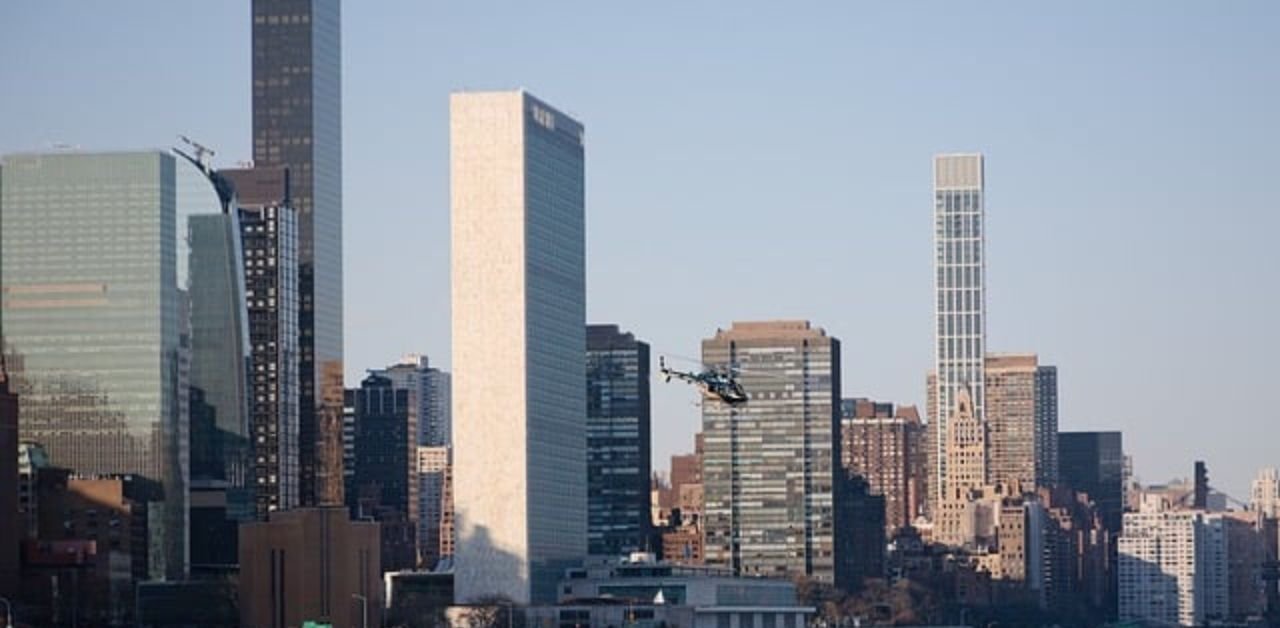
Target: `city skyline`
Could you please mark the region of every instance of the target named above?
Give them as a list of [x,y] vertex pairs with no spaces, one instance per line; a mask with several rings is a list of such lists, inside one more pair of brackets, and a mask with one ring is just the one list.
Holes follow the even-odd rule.
[[[1185,460],[1204,457],[1228,492],[1243,498],[1257,467],[1277,465],[1265,448],[1270,407],[1262,403],[1279,337],[1264,321],[1277,303],[1262,287],[1279,266],[1263,235],[1275,230],[1277,215],[1256,213],[1267,206],[1265,179],[1277,129],[1259,114],[1276,106],[1275,68],[1221,69],[1275,47],[1258,39],[1266,29],[1243,5],[1222,13],[1162,15],[1139,27],[1138,8],[1121,9],[1093,40],[1100,49],[1073,63],[1055,47],[1002,80],[979,76],[980,86],[1010,90],[1044,60],[1051,78],[1032,82],[1015,104],[1026,111],[1006,122],[986,96],[960,113],[982,113],[968,130],[949,133],[929,109],[886,120],[876,104],[916,93],[923,54],[908,57],[901,82],[867,66],[854,66],[858,75],[887,92],[852,104],[865,123],[837,119],[819,105],[763,94],[764,105],[738,101],[754,95],[748,37],[711,29],[740,59],[700,55],[689,71],[660,65],[695,44],[679,26],[674,49],[647,66],[635,60],[631,35],[618,42],[627,81],[653,94],[669,80],[684,113],[656,101],[635,105],[573,85],[583,81],[537,67],[566,54],[560,47],[498,72],[492,68],[514,58],[492,51],[453,68],[429,64],[421,90],[399,87],[372,100],[360,91],[382,73],[367,69],[406,48],[405,39],[375,47],[373,32],[395,26],[396,12],[376,17],[349,6],[346,16],[348,163],[370,162],[349,173],[348,202],[366,213],[348,220],[348,276],[358,276],[396,254],[422,270],[421,294],[378,296],[379,287],[349,287],[347,382],[406,351],[421,351],[448,370],[447,189],[445,110],[448,92],[482,83],[500,88],[526,84],[595,128],[588,184],[588,321],[615,321],[653,342],[654,353],[693,353],[698,339],[725,320],[797,316],[819,321],[859,355],[884,356],[876,360],[850,359],[845,368],[845,396],[868,396],[924,406],[924,372],[929,365],[928,158],[949,150],[982,150],[990,168],[990,350],[1033,350],[1061,369],[1061,430],[1120,429],[1144,481],[1189,475]],[[187,90],[163,59],[135,71],[169,78],[126,82],[140,92],[175,91],[190,108],[147,106],[110,84],[117,70],[86,64],[101,75],[76,86],[106,104],[102,113],[50,109],[63,88],[25,77],[27,72],[82,77],[74,47],[21,68],[0,68],[0,79],[34,87],[31,100],[0,104],[0,153],[45,150],[47,141],[70,141],[97,150],[168,144],[181,131],[217,147],[220,167],[248,155],[248,30],[245,7],[164,9],[140,4],[92,21],[117,26],[135,55],[147,52],[126,22],[151,11],[139,25],[179,30],[188,10],[209,19],[208,33],[183,33],[197,45],[208,36],[243,62],[198,75],[208,92]],[[654,388],[655,461],[686,449],[698,417],[687,389],[659,386]],[[1228,434],[1170,442],[1161,435],[1195,428],[1203,402],[1225,396],[1258,410],[1239,417]],[[39,20],[16,6],[0,10],[5,52],[68,24],[56,6]],[[997,42],[950,66],[974,67],[1048,27],[1017,13],[984,30]],[[815,262],[838,266],[846,294],[803,298],[785,279]],[[724,143],[721,149],[698,148],[655,162],[651,144],[627,125],[651,115],[639,134],[664,124],[687,145]],[[791,259],[772,270],[739,247],[764,245],[775,235],[823,253],[785,248]],[[483,23],[467,8],[456,8],[429,31],[442,36],[425,51],[447,51],[460,40],[447,29]],[[843,149],[868,154],[830,159],[837,148],[796,117],[815,108]],[[822,34],[784,61],[817,62],[831,39]],[[742,298],[738,283],[777,285],[767,301]],[[1085,75],[1099,80],[1105,99],[1071,93]],[[424,313],[411,327],[384,324],[410,304]],[[919,123],[896,145],[873,127]],[[818,85],[812,72],[778,83],[780,93]],[[761,124],[751,145],[729,134],[749,118]],[[710,287],[687,269],[708,265],[728,280]],[[68,20],[88,51],[96,40],[83,17]],[[1177,358],[1189,350],[1197,363],[1233,364],[1232,369],[1189,369]],[[1177,48],[1155,33],[1209,42],[1202,49]],[[1231,107],[1180,86],[1184,82],[1230,96]],[[765,115],[785,103],[777,117],[799,125],[801,140]],[[725,186],[733,181],[763,181],[766,172],[775,180],[743,192]],[[485,38],[513,35],[515,20],[483,31]],[[627,290],[612,289],[607,278],[621,274],[638,278]],[[732,22],[750,34],[763,30],[760,22],[736,15]],[[744,111],[717,121],[707,109],[740,105]],[[839,94],[865,93],[853,79],[834,81]],[[891,308],[859,307],[867,293],[882,295]],[[902,15],[892,11],[863,17],[902,26]],[[1015,37],[999,30],[1019,18],[1031,28]],[[421,96],[423,108],[401,118],[396,109]],[[855,20],[833,20],[876,43]],[[1088,19],[1076,17],[1055,23],[1070,33]],[[408,220],[402,235],[387,235],[391,219]],[[388,118],[408,124],[399,143]],[[638,186],[637,163],[656,167]],[[710,16],[693,14],[693,27],[711,24]],[[588,11],[585,17],[608,24],[608,14]],[[937,17],[921,26],[930,33],[946,20]],[[680,170],[696,170],[703,179],[695,185]],[[794,15],[786,26],[821,21]],[[783,61],[759,69],[776,77]],[[404,195],[410,184],[424,186],[422,195]],[[1117,55],[1115,67],[1102,67],[1104,54]],[[216,110],[226,129],[206,122]],[[858,45],[833,56],[848,61]],[[50,111],[41,119],[23,110]],[[1192,296],[1204,285],[1210,298]],[[1133,75],[1136,87],[1117,84]],[[798,147],[806,155],[785,160]]]

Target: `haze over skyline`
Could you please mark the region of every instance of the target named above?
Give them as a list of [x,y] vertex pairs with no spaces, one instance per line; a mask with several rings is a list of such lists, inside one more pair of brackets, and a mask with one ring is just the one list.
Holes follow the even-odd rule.
[[[1191,475],[1191,459],[1207,460],[1214,484],[1242,499],[1257,467],[1280,464],[1273,445],[1278,414],[1268,395],[1277,376],[1280,251],[1270,240],[1280,224],[1273,190],[1280,136],[1280,6],[1265,2],[1195,5],[1089,3],[1048,9],[1001,2],[981,9],[936,3],[796,11],[778,4],[728,10],[671,4],[635,12],[590,3],[508,7],[398,2],[345,5],[343,18],[346,383],[410,350],[427,353],[436,365],[449,367],[448,93],[453,90],[524,87],[586,124],[588,320],[617,323],[652,345],[654,354],[697,356],[699,341],[735,320],[805,318],[843,341],[844,394],[925,406],[925,375],[933,360],[931,156],[944,151],[983,152],[987,163],[988,340],[991,351],[1034,351],[1059,370],[1061,430],[1120,429],[1143,481]],[[0,153],[46,150],[57,141],[95,150],[170,146],[182,132],[216,149],[220,166],[250,157],[248,3],[181,4],[151,0],[94,12],[81,2],[0,5]],[[654,466],[665,468],[669,454],[689,450],[700,419],[692,390],[654,381]]]

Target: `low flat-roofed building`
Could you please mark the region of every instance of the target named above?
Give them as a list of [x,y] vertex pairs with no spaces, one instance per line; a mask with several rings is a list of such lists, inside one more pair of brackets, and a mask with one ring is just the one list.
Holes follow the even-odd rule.
[[[617,600],[604,599],[552,606],[539,606],[523,609],[525,625],[534,626],[553,626],[559,628],[579,628],[589,626],[624,626],[642,628],[665,626],[695,627],[716,626],[715,618],[709,615],[699,621],[698,609],[690,606],[676,606],[653,604],[631,604]],[[782,622],[781,624],[768,624],[803,628],[804,624]],[[738,626],[746,628],[757,624],[746,623],[753,620],[747,617]]]
[[508,620],[507,613],[513,612],[528,626],[572,628],[590,626],[633,626],[639,628],[666,626],[702,628],[767,626],[777,628],[804,628],[817,611],[814,607],[799,605],[795,583],[788,580],[736,577],[726,568],[676,565],[657,561],[651,553],[635,553],[623,562],[599,563],[567,570],[557,589],[558,604],[510,607],[498,599],[489,605],[453,606],[447,613],[448,625],[460,628],[479,624],[504,625]]
[[[568,570],[560,585],[556,619],[560,619],[561,611],[572,609],[587,610],[591,616],[588,625],[623,625],[613,615],[629,619],[628,623],[643,625],[646,619],[656,624],[664,620],[669,625],[708,627],[721,625],[726,616],[731,626],[776,626],[780,628],[803,628],[816,609],[798,604],[796,586],[788,580],[734,577],[729,569],[673,565],[655,561],[651,555],[639,554],[622,564],[605,564]],[[530,610],[530,619],[542,620],[541,610],[534,608]]]
[[350,521],[346,507],[316,507],[271,512],[269,521],[242,524],[239,529],[239,591],[240,625],[245,628],[294,628],[310,621],[338,628],[380,626],[383,611],[381,572],[379,565],[380,527],[376,521]]

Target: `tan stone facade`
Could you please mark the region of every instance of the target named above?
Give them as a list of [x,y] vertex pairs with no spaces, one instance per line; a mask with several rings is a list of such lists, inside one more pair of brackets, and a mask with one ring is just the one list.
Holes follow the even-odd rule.
[[[702,433],[695,436],[695,451],[691,454],[678,454],[671,457],[670,487],[661,492],[666,494],[667,506],[663,509],[664,525],[668,526],[661,534],[661,553],[665,561],[682,565],[703,565],[703,517],[705,500],[702,469],[703,441]],[[674,509],[679,509],[680,519],[678,524],[669,517]]]
[[703,548],[703,533],[700,525],[686,525],[662,533],[662,552],[663,560],[672,564],[685,565],[700,565],[704,563]]
[[299,625],[308,620],[331,623],[335,628],[355,628],[363,625],[363,612],[368,611],[368,625],[379,626],[382,603],[382,576],[379,564],[380,539],[378,522],[350,522],[346,507],[308,508],[273,512],[269,521],[244,524],[240,528],[239,551],[240,573],[239,598],[242,626],[249,628],[282,628]]
[[1056,397],[1056,369],[1040,365],[1036,354],[1023,353],[1019,354],[988,354],[986,361],[986,381],[987,395],[986,416],[989,432],[989,478],[991,482],[1032,490],[1036,487],[1052,485],[1056,475],[1057,440]]
[[947,459],[946,464],[945,490],[934,512],[934,524],[933,537],[936,542],[957,546],[972,544],[976,538],[988,536],[994,517],[985,505],[986,467],[987,436],[985,423],[975,413],[968,392],[960,388],[955,409],[950,418],[945,451]]
[[451,483],[451,452],[448,446],[418,446],[416,450],[420,502],[418,528],[419,559],[423,568],[432,569],[440,559],[453,556],[453,509]]
[[[984,479],[979,484],[1001,485],[1010,491],[1034,492],[1036,487],[1055,485],[1057,473],[1057,400],[1056,367],[1039,364],[1037,355],[1032,353],[994,353],[986,355],[984,368],[986,398],[985,415],[986,447]],[[947,455],[949,443],[939,448],[934,445],[941,436],[937,425],[930,425],[926,431],[926,465],[930,470],[937,467],[936,455]],[[927,410],[930,416],[936,416],[938,399],[937,378],[933,371],[927,377]],[[933,507],[943,496],[937,494],[937,483],[933,474],[926,474],[926,490],[929,496],[926,510],[932,516]]]

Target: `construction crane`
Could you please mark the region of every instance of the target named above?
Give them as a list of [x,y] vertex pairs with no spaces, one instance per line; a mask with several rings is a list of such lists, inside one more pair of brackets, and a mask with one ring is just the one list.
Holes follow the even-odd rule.
[[189,147],[194,156],[176,147],[172,148],[174,152],[191,163],[195,167],[200,170],[213,186],[218,196],[224,214],[234,212],[235,198],[235,191],[234,186],[229,179],[213,168],[210,158],[215,155],[215,151],[185,135],[178,135],[180,141]]
[[216,155],[215,151],[181,133],[178,137],[182,142],[191,147],[195,157],[195,161],[202,165],[207,166],[209,161],[206,157],[210,158]]
[[1215,493],[1222,496],[1225,500],[1245,510],[1249,510],[1249,504],[1230,495],[1210,485],[1207,466],[1204,461],[1195,461],[1194,468],[1193,484],[1192,488],[1178,495],[1172,502],[1176,507],[1185,508],[1189,500],[1192,508],[1203,510],[1208,509],[1208,499],[1210,495]]

